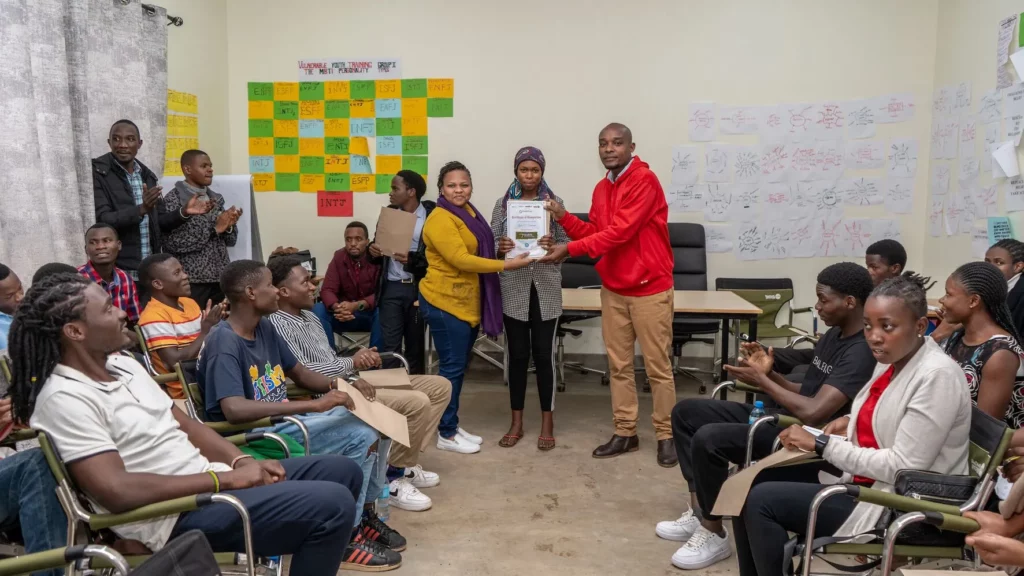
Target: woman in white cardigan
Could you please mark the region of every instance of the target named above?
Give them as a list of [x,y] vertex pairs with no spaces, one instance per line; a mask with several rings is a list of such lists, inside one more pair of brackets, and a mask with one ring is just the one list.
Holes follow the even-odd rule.
[[[971,404],[963,371],[929,338],[925,338],[927,303],[921,286],[906,277],[896,277],[879,284],[865,304],[865,337],[878,363],[869,385],[854,398],[851,414],[829,423],[819,438],[795,425],[779,435],[785,447],[818,453],[825,461],[844,473],[843,482],[859,483],[890,492],[898,470],[927,470],[944,474],[967,474]],[[749,494],[742,514],[733,522],[741,576],[777,576],[784,565],[783,546],[789,538],[787,531],[801,533],[805,530],[810,502],[824,486],[817,481],[816,466],[794,466],[764,471]],[[857,504],[849,495],[830,498],[820,509],[815,537],[830,535],[851,536],[873,529],[884,509],[867,503]],[[829,434],[845,435],[849,441],[830,438]]]

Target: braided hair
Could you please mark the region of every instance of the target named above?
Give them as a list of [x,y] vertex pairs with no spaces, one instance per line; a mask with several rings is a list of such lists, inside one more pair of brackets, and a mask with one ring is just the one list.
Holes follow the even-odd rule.
[[1007,251],[1010,255],[1014,264],[1024,261],[1024,243],[1015,239],[1003,239],[993,244],[990,248],[999,248]]
[[923,318],[928,315],[926,293],[922,279],[918,276],[901,275],[884,280],[871,292],[870,297],[890,297],[902,300],[916,318]]
[[[951,276],[953,280],[962,286],[967,294],[979,296],[983,306],[997,324],[1019,343],[1021,339],[1013,321],[1012,316],[1006,302],[1007,296],[1007,283],[1001,271],[992,264],[984,262],[969,262],[956,269]],[[963,339],[965,329],[961,327],[950,336],[946,345],[946,351],[951,350]]]
[[470,180],[473,179],[469,170],[463,163],[457,161],[450,161],[441,168],[437,181],[437,185],[439,193],[442,191],[444,183],[444,177],[449,173],[456,171],[464,171],[469,176]]
[[60,340],[61,331],[66,324],[82,318],[86,301],[84,292],[93,282],[78,274],[58,273],[46,277],[31,286],[16,311],[8,336],[9,350],[13,373],[10,392],[12,397],[14,416],[18,422],[27,423],[33,412],[37,395],[60,360],[61,353]]

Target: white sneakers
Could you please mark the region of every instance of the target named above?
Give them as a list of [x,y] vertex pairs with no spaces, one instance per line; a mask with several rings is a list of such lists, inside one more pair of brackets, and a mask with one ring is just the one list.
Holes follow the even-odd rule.
[[671,561],[674,566],[687,570],[695,570],[704,568],[730,557],[732,552],[728,539],[728,534],[722,537],[708,530],[702,526],[698,526],[686,543],[673,554]]
[[411,483],[415,488],[428,488],[437,486],[440,482],[440,478],[438,474],[423,469],[421,465],[417,464],[416,466],[410,467],[405,469],[405,479]]
[[463,454],[472,454],[480,451],[481,446],[468,440],[458,433],[450,439],[445,438],[439,434],[436,446],[438,450],[450,451]]
[[389,488],[390,496],[389,505],[403,510],[412,511],[424,511],[432,507],[432,500],[426,495],[421,492],[406,478],[398,478],[390,483]]
[[457,431],[457,436],[462,436],[466,440],[474,444],[479,445],[483,445],[483,438],[479,436],[472,434],[458,426]]
[[683,542],[688,541],[700,525],[700,520],[693,514],[692,509],[685,512],[678,520],[659,522],[656,526],[656,533],[660,538],[672,541]]

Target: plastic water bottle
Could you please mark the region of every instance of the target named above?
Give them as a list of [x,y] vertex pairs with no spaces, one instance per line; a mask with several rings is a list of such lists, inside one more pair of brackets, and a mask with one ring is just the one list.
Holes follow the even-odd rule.
[[377,515],[382,521],[387,522],[389,518],[389,485],[385,484],[382,489],[382,491],[375,505]]
[[748,421],[749,424],[752,425],[759,419],[766,415],[763,402],[759,400],[755,402],[754,407],[750,414]]

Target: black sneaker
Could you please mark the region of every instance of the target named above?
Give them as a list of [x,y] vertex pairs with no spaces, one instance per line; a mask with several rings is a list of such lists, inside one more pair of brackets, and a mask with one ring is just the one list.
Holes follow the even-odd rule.
[[361,532],[358,532],[346,548],[341,569],[348,570],[370,572],[382,572],[396,569],[401,566],[402,560],[401,556],[398,552],[391,550],[379,543],[364,538]]
[[363,537],[371,541],[379,543],[396,552],[401,552],[405,550],[407,546],[407,542],[406,538],[385,523],[371,511],[366,511],[358,528]]

